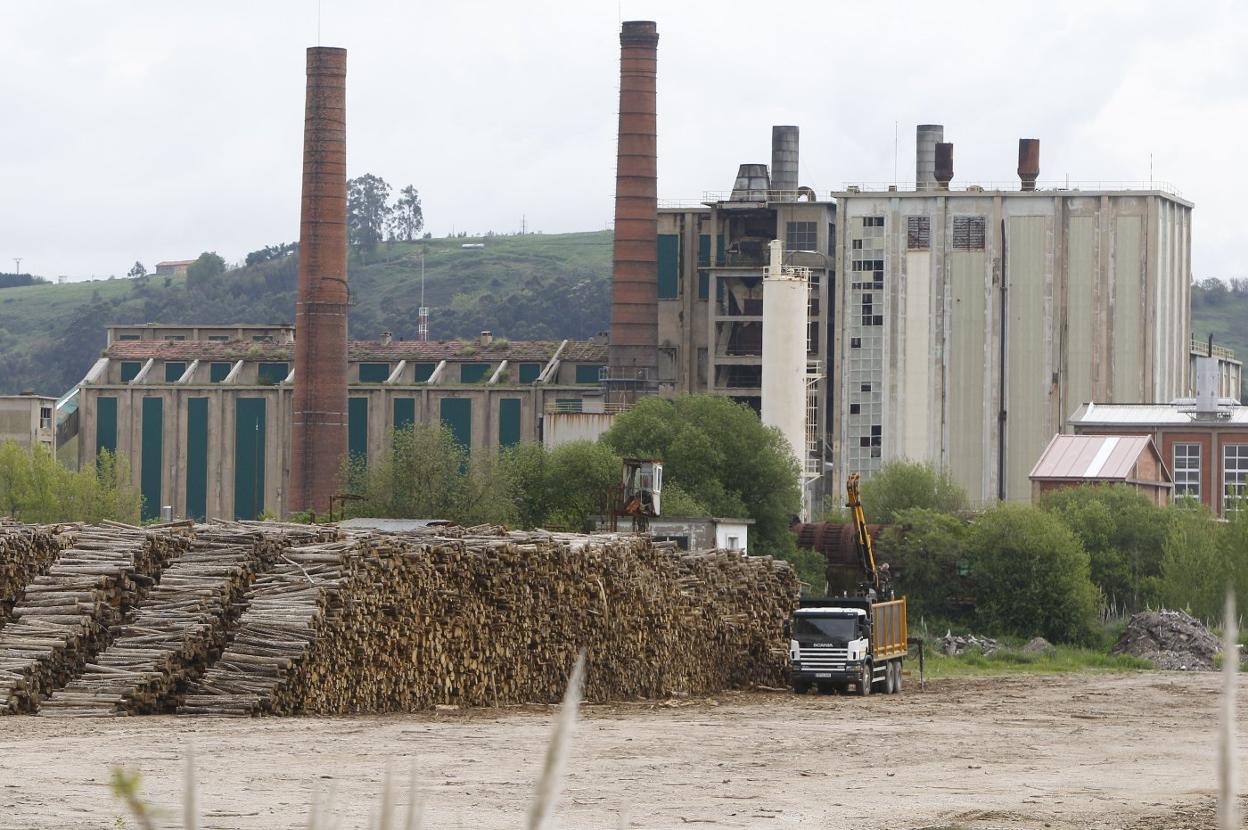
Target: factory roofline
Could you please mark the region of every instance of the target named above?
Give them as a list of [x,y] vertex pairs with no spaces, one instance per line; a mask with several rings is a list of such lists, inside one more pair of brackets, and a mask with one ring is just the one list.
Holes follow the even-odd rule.
[[1011,198],[1051,198],[1058,196],[1157,196],[1194,209],[1194,203],[1184,199],[1174,187],[1166,183],[1134,183],[1120,182],[1052,184],[1029,191],[1020,190],[1019,183],[986,182],[982,184],[953,185],[947,190],[935,188],[924,189],[902,188],[890,189],[891,183],[847,183],[844,189],[831,191],[831,199],[892,197],[927,198],[935,196],[964,197],[1007,196]]
[[1096,426],[1129,427],[1141,425],[1158,426],[1208,424],[1243,426],[1248,427],[1248,406],[1233,404],[1227,399],[1220,399],[1223,415],[1218,417],[1202,416],[1191,410],[1190,406],[1174,404],[1104,404],[1088,403],[1081,406],[1071,417],[1072,426]]
[[[486,346],[475,340],[429,341],[353,341],[348,344],[348,361],[388,361],[409,360],[424,361],[457,360],[463,361],[506,360],[517,362],[544,362],[550,359],[560,347],[562,341],[505,341],[498,339]],[[170,361],[213,360],[289,360],[292,355],[292,344],[254,342],[249,340],[205,341],[130,340],[113,342],[104,352],[104,357],[121,360],[143,360],[152,359]],[[608,347],[601,343],[568,340],[559,357],[565,362],[606,363]]]

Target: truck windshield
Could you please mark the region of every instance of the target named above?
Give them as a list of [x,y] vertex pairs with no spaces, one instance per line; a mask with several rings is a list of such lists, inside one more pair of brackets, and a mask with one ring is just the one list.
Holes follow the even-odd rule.
[[793,639],[806,639],[829,640],[846,642],[856,638],[856,618],[850,617],[819,617],[802,615],[796,617],[793,627]]

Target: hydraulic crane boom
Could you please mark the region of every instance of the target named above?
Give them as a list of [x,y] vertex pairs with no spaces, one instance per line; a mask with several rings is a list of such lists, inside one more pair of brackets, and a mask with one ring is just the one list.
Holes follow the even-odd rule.
[[877,595],[882,597],[884,592],[879,573],[876,564],[872,540],[868,530],[864,511],[859,496],[859,475],[855,473],[848,476],[846,488],[847,492],[847,506],[851,510],[855,531],[856,546],[862,567]]

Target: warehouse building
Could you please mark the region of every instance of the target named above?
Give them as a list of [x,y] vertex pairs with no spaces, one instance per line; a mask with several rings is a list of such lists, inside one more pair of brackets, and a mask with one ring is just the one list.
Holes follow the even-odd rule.
[[1191,204],[1161,185],[1125,188],[1038,187],[1039,149],[1035,140],[1021,140],[1018,184],[953,188],[952,144],[937,142],[931,163],[924,155],[922,126],[914,191],[860,184],[836,193],[838,271],[843,275],[836,292],[834,387],[841,390],[833,430],[837,469],[869,475],[891,458],[929,461],[948,471],[977,504],[994,499],[1027,500],[1031,496],[1030,469],[1053,435],[1067,430],[1072,412],[1088,401],[1135,403],[1172,400],[1185,392],[1189,344]]
[[58,399],[29,393],[0,397],[0,443],[12,441],[25,448],[42,447],[52,454],[55,450],[54,408]]
[[[205,327],[149,325],[111,327],[105,352],[76,389],[79,464],[91,463],[99,449],[108,449],[127,461],[144,497],[144,517],[154,517],[168,504],[177,516],[251,518],[264,514],[286,515],[292,400],[294,330],[288,326]],[[485,333],[476,341],[422,342],[389,340],[348,344],[348,447],[351,454],[375,461],[389,450],[392,430],[414,423],[446,423],[461,445],[471,450],[492,449],[540,439],[545,411],[591,409],[601,402],[599,379],[607,354],[604,342],[508,342]]]

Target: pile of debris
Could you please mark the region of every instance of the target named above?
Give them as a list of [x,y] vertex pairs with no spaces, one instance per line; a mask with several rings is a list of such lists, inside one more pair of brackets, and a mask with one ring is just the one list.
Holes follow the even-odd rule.
[[954,635],[947,630],[947,633],[937,641],[939,652],[947,656],[959,656],[971,651],[975,651],[984,655],[990,655],[999,650],[1000,644],[997,640],[987,637],[978,637],[972,634],[962,635]]
[[1119,640],[1111,650],[1112,654],[1133,656],[1149,660],[1159,669],[1191,671],[1215,670],[1215,658],[1221,651],[1221,642],[1200,622],[1183,611],[1163,610],[1138,613],[1132,616]]

